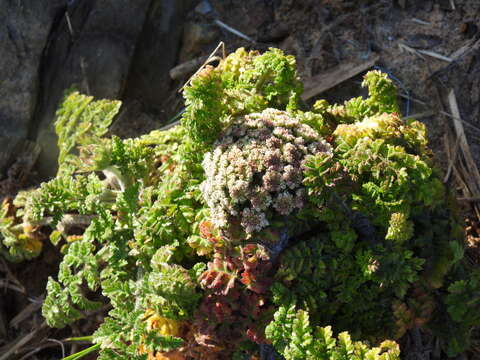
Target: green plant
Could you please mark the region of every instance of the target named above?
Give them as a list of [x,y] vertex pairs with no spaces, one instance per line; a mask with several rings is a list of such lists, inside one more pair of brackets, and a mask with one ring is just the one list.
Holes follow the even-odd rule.
[[286,360],[342,359],[347,360],[400,360],[400,350],[398,345],[392,341],[384,341],[377,347],[369,347],[366,343],[352,341],[348,332],[341,332],[336,339],[330,326],[313,328],[310,324],[309,316],[308,312],[301,310],[296,310],[294,303],[287,307],[280,306],[274,316],[274,320],[268,326],[266,330],[266,335],[280,351]]
[[[400,119],[395,88],[386,75],[374,70],[364,77],[369,97],[351,99],[340,105],[318,100],[310,111],[299,104],[302,85],[296,74],[294,58],[274,48],[263,54],[239,49],[214,67],[206,66],[185,88],[186,109],[180,126],[131,139],[103,137],[120,105],[117,101],[94,100],[73,91],[67,94],[58,112],[56,126],[60,146],[59,171],[55,178],[4,202],[0,217],[1,249],[9,259],[19,261],[37,256],[47,238],[64,254],[57,276],[48,281],[43,313],[50,326],[63,327],[106,305],[112,308],[92,338],[100,359],[223,359],[257,355],[269,342],[288,359],[398,359],[398,347],[393,342],[415,326],[436,335],[449,355],[466,350],[471,329],[478,325],[477,277],[463,263],[462,235],[453,204],[432,162],[423,124]],[[458,330],[458,336],[442,330],[442,326]]]
[[281,110],[287,109],[291,110],[296,109],[303,86],[297,77],[294,57],[284,55],[280,49],[273,49],[263,54],[256,51],[248,51],[242,48],[225,58],[217,67],[207,66],[192,80],[191,86],[187,86],[184,91],[185,101],[188,108],[181,119],[193,141],[208,146],[217,140],[219,133],[226,128],[236,116],[259,112],[267,108],[273,108]]

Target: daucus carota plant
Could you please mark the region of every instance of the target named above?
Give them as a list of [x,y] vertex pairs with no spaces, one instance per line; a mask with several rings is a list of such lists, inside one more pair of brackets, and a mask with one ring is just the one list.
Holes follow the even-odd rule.
[[64,253],[58,274],[48,281],[43,313],[50,327],[64,327],[106,304],[112,307],[92,337],[101,359],[239,359],[271,356],[288,359],[399,359],[397,341],[414,327],[436,338],[446,354],[453,355],[468,349],[471,330],[479,324],[478,275],[464,264],[461,231],[453,204],[430,157],[423,124],[399,117],[395,87],[387,76],[375,70],[366,74],[364,82],[370,96],[332,105],[319,99],[308,112],[299,102],[302,87],[295,70],[295,59],[274,48],[263,54],[238,49],[214,67],[207,66],[185,87],[186,109],[180,125],[165,131],[155,131],[135,139],[104,138],[105,131],[119,108],[118,102],[95,100],[71,91],[59,109],[56,127],[59,137],[60,157],[57,177],[4,202],[0,219],[1,251],[9,260],[29,259],[39,254],[47,238]]

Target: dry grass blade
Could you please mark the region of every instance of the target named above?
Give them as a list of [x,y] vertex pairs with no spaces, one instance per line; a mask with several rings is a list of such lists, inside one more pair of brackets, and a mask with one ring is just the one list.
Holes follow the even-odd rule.
[[63,343],[63,342],[60,341],[56,339],[49,339],[51,338],[47,339],[47,341],[53,342],[57,344],[61,347],[62,353],[62,358],[64,358],[66,353],[65,352],[65,347]]
[[26,335],[22,336],[18,338],[10,344],[3,347],[0,350],[0,352],[4,353],[0,356],[0,360],[9,360],[10,356],[16,353],[20,350],[33,339],[34,339],[37,334],[42,330],[46,328],[47,326],[46,322],[43,322],[40,326]]
[[363,72],[375,65],[379,58],[377,54],[371,59],[359,64],[358,62],[342,64],[324,73],[315,76],[305,81],[305,89],[301,99],[305,101],[311,98]]
[[[43,301],[39,301],[35,301],[26,306],[23,310],[14,317],[10,322],[10,326],[15,328],[19,327],[18,326],[21,322],[29,317],[39,309],[40,309],[43,303]],[[42,300],[43,300],[43,296],[42,295]]]
[[419,53],[441,60],[448,62],[453,62],[453,59],[451,58],[435,52],[427,50],[418,50]]
[[50,338],[46,338],[44,341],[37,345],[28,349],[28,352],[18,360],[32,360],[31,356],[37,353],[46,349],[51,348],[60,347],[62,351],[64,358],[66,354],[65,344],[66,346],[72,343],[76,345],[92,345],[91,341],[83,341],[66,339],[60,340]]
[[[462,121],[460,121],[461,117],[457,101],[454,90],[452,88],[448,95],[448,102],[453,118],[453,124],[455,129],[456,135],[459,139],[459,146],[461,150],[463,161],[459,163],[460,167],[461,175],[467,187],[464,191],[464,197],[469,198],[475,198],[480,197],[480,173],[476,164],[472,156],[470,148],[467,141]],[[473,203],[474,209],[480,220],[480,204]]]
[[75,37],[75,33],[73,29],[69,13],[66,10],[65,15],[65,16],[67,23],[67,24],[69,31],[71,37],[73,38]]
[[237,36],[253,43],[256,41],[247,35],[232,27],[217,19],[216,20],[215,18],[214,23],[228,31]]
[[[443,181],[445,184],[448,180],[451,174],[455,163],[457,158],[458,150],[460,142],[459,139],[461,138],[457,137],[453,150],[453,152],[451,155],[449,152],[447,153],[449,156],[449,163],[448,167],[447,172],[443,180]],[[447,145],[447,149],[450,149],[449,145],[448,147]]]
[[[455,119],[463,123],[463,125],[468,127],[473,130],[479,133],[480,133],[480,128],[460,118],[458,118],[447,112],[442,110],[438,111],[434,111],[434,114],[440,114],[452,119]],[[416,103],[423,106],[428,107],[428,106],[427,102],[421,100],[413,97],[409,95],[400,93],[398,96],[405,99],[409,99],[414,103]],[[413,115],[411,116],[405,118],[408,118],[413,117]]]
[[2,280],[4,279],[0,280],[0,288],[7,289],[7,288],[20,293],[22,294],[26,294],[26,292],[24,288],[20,286],[14,284],[7,280]]
[[222,49],[222,57],[224,60],[226,56],[225,51],[225,45],[223,41],[220,41],[216,48],[210,54],[205,61],[198,69],[185,83],[178,91],[179,93],[182,92],[185,87],[189,85],[191,81],[198,73],[202,71],[205,66],[210,62],[215,60],[219,58],[215,55],[219,49]]
[[430,110],[428,110],[420,113],[416,113],[408,116],[402,117],[402,119],[403,121],[413,119],[420,119],[428,117],[435,115],[435,112]]
[[480,197],[468,197],[470,198],[464,197],[466,198],[459,198],[456,200],[460,201],[471,202],[475,202],[480,201]]
[[6,273],[7,274],[6,279],[1,279],[0,282],[0,287],[3,286],[7,287],[11,289],[19,292],[23,294],[27,293],[26,289],[23,285],[13,274],[8,265],[4,259],[0,257],[0,262],[2,266],[2,271]]
[[403,43],[399,43],[399,48],[403,51],[407,51],[411,53],[416,55],[424,60],[425,60],[424,55],[448,62],[452,62],[455,60],[454,59],[432,51],[419,49],[415,49]]
[[454,60],[458,60],[459,59],[467,54],[468,54],[479,49],[480,47],[480,39],[479,39],[474,38],[470,40],[463,46],[450,55],[450,58]]
[[467,141],[458,105],[455,94],[453,89],[451,89],[448,96],[448,99],[452,115],[453,115],[453,122],[455,130],[457,135],[460,139],[460,145],[464,155],[467,163],[476,181],[476,192],[480,193],[480,173],[472,157],[471,153],[470,148]]
[[408,45],[401,43],[399,43],[398,46],[401,51],[406,51],[418,56],[419,57],[424,60],[426,60],[425,59],[420,52],[413,48],[408,46]]
[[411,19],[410,20],[410,21],[421,25],[427,25],[425,26],[431,25],[431,23],[417,18],[413,18]]

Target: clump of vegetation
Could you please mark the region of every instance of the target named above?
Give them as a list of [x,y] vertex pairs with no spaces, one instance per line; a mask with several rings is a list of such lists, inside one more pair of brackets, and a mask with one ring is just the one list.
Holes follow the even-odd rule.
[[214,143],[222,131],[227,128],[235,117],[261,111],[267,108],[272,108],[281,110],[296,109],[303,86],[296,74],[295,60],[293,56],[285,56],[280,49],[273,49],[261,55],[258,51],[246,51],[243,47],[234,53],[223,59],[217,67],[207,66],[191,81],[191,86],[187,86],[184,91],[185,102],[187,106],[182,121],[192,139],[204,146],[208,146]]
[[48,281],[43,313],[50,327],[64,327],[108,303],[112,308],[93,336],[93,350],[99,350],[99,359],[242,359],[268,355],[288,359],[399,359],[399,348],[395,342],[411,329],[419,328],[435,337],[450,357],[468,349],[471,330],[480,323],[479,274],[471,271],[463,261],[462,231],[455,214],[455,207],[430,156],[423,124],[399,117],[395,87],[385,74],[373,70],[364,77],[370,96],[332,105],[321,99],[309,111],[299,102],[302,86],[295,71],[295,59],[274,48],[263,54],[238,49],[214,67],[207,66],[185,87],[186,110],[180,126],[131,139],[107,138],[103,135],[120,107],[118,102],[90,98],[70,91],[58,111],[56,127],[59,138],[59,171],[55,178],[4,202],[0,219],[1,252],[13,262],[37,257],[48,238],[64,255],[57,276]]
[[390,340],[383,341],[378,347],[371,348],[362,342],[353,342],[348,332],[343,332],[338,334],[338,339],[334,338],[331,326],[321,327],[318,326],[313,329],[310,324],[309,313],[304,310],[296,310],[295,303],[288,306],[280,306],[274,316],[274,320],[268,326],[266,330],[267,335],[272,341],[275,346],[284,356],[286,360],[343,359],[350,359],[355,360],[366,359],[389,360],[400,360],[400,350],[398,344]]

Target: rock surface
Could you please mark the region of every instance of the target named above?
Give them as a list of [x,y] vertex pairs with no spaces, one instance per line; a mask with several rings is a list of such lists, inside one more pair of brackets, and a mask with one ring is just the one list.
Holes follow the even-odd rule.
[[0,142],[3,151],[0,160],[0,178],[12,161],[12,155],[14,151],[29,134],[32,117],[36,107],[39,84],[39,75],[40,61],[51,29],[59,13],[64,6],[62,1],[56,0],[44,2],[33,0],[18,1],[6,0],[1,2],[0,11]]
[[[122,122],[127,128],[132,121],[139,128],[152,127],[152,121],[160,125],[162,120],[169,117],[162,112],[170,87],[169,70],[175,65],[178,55],[185,13],[196,3],[190,0],[54,0],[45,1],[30,0],[3,0],[0,9],[0,101],[0,141],[3,151],[0,161],[0,180],[5,177],[6,170],[14,160],[14,150],[25,140],[35,140],[42,148],[37,167],[43,180],[56,172],[57,140],[53,127],[56,110],[65,90],[73,86],[82,92],[98,97],[121,99],[127,108],[122,110]],[[134,111],[128,110],[132,103]]]
[[142,29],[146,15],[150,6],[151,0],[101,0],[99,1],[85,1],[72,4],[68,10],[70,25],[65,18],[51,34],[51,44],[44,54],[44,63],[49,64],[40,75],[43,86],[34,120],[36,137],[43,150],[40,156],[39,170],[42,175],[49,176],[55,171],[57,154],[56,139],[52,124],[58,104],[65,89],[75,86],[82,92],[101,98],[121,98],[138,37]]
[[146,110],[154,113],[161,118],[163,114],[164,105],[168,102],[168,95],[170,91],[170,82],[169,70],[175,65],[180,45],[181,36],[183,31],[183,19],[187,10],[191,8],[193,2],[189,0],[158,0],[152,2],[143,30],[138,40],[137,46],[128,79],[124,98],[125,102],[134,101],[139,101],[144,104]]
[[35,108],[38,88],[38,74],[41,57],[47,41],[50,30],[61,7],[62,1],[51,1],[43,2],[35,0],[19,1],[2,1],[0,8],[0,55],[0,134],[4,136],[25,138],[28,133],[30,121]]

